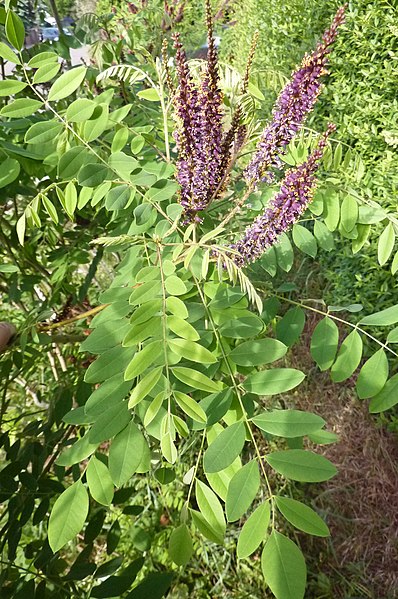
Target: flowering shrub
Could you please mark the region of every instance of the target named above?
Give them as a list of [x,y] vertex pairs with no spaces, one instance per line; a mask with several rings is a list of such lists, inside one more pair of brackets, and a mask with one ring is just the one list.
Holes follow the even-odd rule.
[[[290,298],[290,286],[273,290],[272,278],[278,268],[287,273],[293,266],[293,251],[288,232],[301,252],[315,257],[317,243],[332,250],[337,208],[315,194],[315,174],[322,163],[327,168],[333,124],[316,142],[295,140],[318,95],[328,53],[345,13],[341,8],[315,51],[304,59],[277,101],[272,120],[261,135],[241,181],[238,166],[252,127],[246,119],[244,96],[250,93],[249,76],[252,49],[229,130],[224,128],[222,92],[209,1],[207,5],[208,58],[198,73],[191,70],[178,35],[175,39],[175,74],[164,50],[162,61],[113,65],[100,72],[81,66],[59,73],[60,65],[56,52],[38,52],[29,57],[23,49],[24,28],[17,14],[8,9],[4,29],[10,46],[0,43],[0,56],[15,65],[14,75],[1,82],[1,94],[10,98],[0,112],[14,139],[0,139],[4,159],[0,166],[4,225],[20,243],[20,263],[5,236],[4,263],[0,265],[9,307],[18,325],[14,343],[7,346],[2,374],[4,381],[1,419],[12,406],[14,380],[23,380],[40,411],[14,439],[13,411],[1,440],[7,466],[0,472],[3,506],[2,549],[7,545],[8,595],[47,588],[49,597],[90,596],[160,597],[178,586],[178,574],[188,564],[199,542],[222,544],[234,523],[240,522],[236,552],[241,561],[260,551],[264,580],[278,599],[302,599],[307,577],[304,557],[297,543],[285,535],[288,526],[322,538],[330,535],[326,522],[310,507],[285,495],[283,478],[306,483],[326,481],[336,474],[336,469],[315,447],[338,440],[319,415],[294,409],[294,390],[306,375],[288,364],[288,350],[301,335],[307,309],[323,314],[311,337],[311,354],[320,370],[331,370],[332,381],[341,382],[352,376],[362,361],[363,338],[375,340],[366,328],[398,323],[396,306],[353,323],[336,316],[332,306],[326,312]],[[177,481],[185,499],[168,532],[168,565],[150,573],[141,556],[123,568],[118,549],[121,513],[137,517],[150,507],[133,503],[136,485],[144,480],[158,489]],[[370,411],[381,412],[395,404],[396,375],[389,379],[388,353],[396,355],[387,344],[376,340],[381,348],[362,365],[356,384],[359,398],[370,398]],[[355,201],[345,206],[344,226],[350,233],[357,225],[360,209]],[[54,392],[48,384],[40,395],[25,382],[40,388],[42,374],[55,376],[54,403],[40,401]],[[264,182],[276,185],[284,163],[291,164],[272,200],[265,197]],[[38,539],[26,545],[22,535],[26,525],[39,527]],[[263,280],[254,281],[249,266],[253,261],[264,266]],[[85,545],[67,572],[71,560],[67,543]],[[339,346],[339,330],[335,321],[353,329]],[[315,232],[298,222],[308,208]],[[175,118],[176,163],[170,137],[171,115]],[[293,307],[279,317],[280,300]],[[25,308],[26,296],[37,300],[31,309]],[[148,547],[136,541],[137,551],[148,552]],[[389,333],[390,342],[397,342],[396,328]],[[358,305],[345,308],[353,314],[362,308]],[[75,324],[88,319],[88,329]],[[79,307],[76,314],[69,312],[74,303]]]

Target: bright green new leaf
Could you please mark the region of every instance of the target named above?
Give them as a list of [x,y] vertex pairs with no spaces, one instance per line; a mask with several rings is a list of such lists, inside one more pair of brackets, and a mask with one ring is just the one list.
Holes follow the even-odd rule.
[[293,227],[292,235],[295,245],[304,253],[309,255],[313,258],[315,258],[317,251],[317,245],[316,240],[312,233],[306,228],[296,223]]
[[362,355],[363,345],[361,335],[354,329],[346,338],[341,345],[335,362],[334,363],[331,370],[331,377],[334,382],[342,382],[351,376],[359,365]]
[[11,50],[8,45],[2,42],[0,42],[0,57],[9,62],[20,65],[21,64],[19,59],[15,53]]
[[287,348],[284,344],[277,340],[269,338],[262,339],[244,342],[233,349],[229,356],[229,357],[235,364],[247,367],[265,365],[273,362],[283,357],[287,353]]
[[75,464],[80,462],[88,457],[97,449],[98,445],[97,443],[92,444],[89,440],[89,436],[87,432],[84,436],[79,439],[72,445],[67,447],[56,460],[56,464],[60,466],[71,466]]
[[237,556],[241,559],[250,556],[259,546],[265,538],[270,521],[270,504],[268,500],[256,508],[256,510],[252,513],[243,526],[238,538],[237,549]]
[[158,92],[155,88],[147,88],[149,89],[142,90],[137,92],[137,96],[148,101],[155,102],[160,101],[160,98]]
[[46,64],[53,63],[58,63],[58,55],[53,52],[47,51],[45,52],[41,52],[32,57],[28,62],[28,66],[32,68],[39,68]]
[[65,202],[65,208],[67,213],[70,218],[73,218],[74,213],[77,206],[77,192],[75,184],[71,180],[66,186],[64,190]]
[[27,83],[20,81],[16,79],[6,78],[8,79],[0,80],[0,97],[8,96],[16,94],[23,90],[26,87]]
[[87,482],[91,496],[99,503],[103,505],[108,505],[112,502],[114,491],[113,483],[109,473],[109,471],[105,464],[94,456],[90,460],[86,472]]
[[55,77],[58,73],[61,67],[61,64],[57,62],[56,63],[50,62],[51,63],[44,64],[38,68],[33,77],[33,83],[35,84],[46,83]]
[[68,97],[78,89],[84,80],[87,70],[86,66],[79,66],[67,71],[60,76],[55,82],[50,89],[48,96],[48,101],[57,101]]
[[175,275],[171,275],[165,279],[165,287],[168,294],[173,296],[177,296],[185,294],[187,292],[187,288],[185,284],[179,277]]
[[228,522],[233,522],[240,519],[246,512],[255,498],[260,485],[260,478],[257,460],[252,460],[246,464],[235,474],[230,482],[228,489],[226,501],[226,513]]
[[70,122],[84,122],[89,119],[92,115],[97,105],[92,100],[85,98],[79,98],[70,104],[66,112],[66,119]]
[[195,389],[199,389],[211,393],[221,391],[223,387],[222,383],[218,381],[214,381],[205,375],[198,371],[189,368],[181,367],[173,367],[171,370],[175,377],[183,383]]
[[378,245],[378,263],[382,266],[387,262],[393,250],[395,242],[395,235],[393,226],[390,221],[379,238]]
[[276,368],[272,369],[256,372],[248,376],[242,386],[248,391],[260,395],[272,395],[284,393],[296,387],[304,380],[305,376],[301,371],[289,368]]
[[201,513],[205,519],[216,533],[218,537],[223,538],[226,530],[226,525],[223,510],[221,504],[216,495],[206,484],[199,480],[196,480],[195,491],[196,500]]
[[171,432],[167,431],[166,433],[162,435],[160,445],[162,454],[169,463],[174,464],[176,461],[178,456],[177,451]]
[[363,325],[374,326],[389,326],[398,323],[398,304],[380,311],[369,315],[360,320],[359,324]]
[[60,549],[68,542],[74,538],[81,530],[88,514],[89,502],[87,491],[82,482],[78,480],[64,491],[57,499],[54,505],[50,516],[48,528],[48,538],[51,549],[54,553]]
[[193,546],[190,533],[186,524],[182,524],[172,531],[169,542],[169,554],[174,563],[180,566],[186,565],[189,561],[193,553]]
[[184,319],[174,315],[172,315],[167,317],[167,327],[178,336],[184,339],[192,341],[196,341],[200,339],[200,337],[195,328]]
[[279,510],[286,519],[295,527],[309,534],[322,537],[330,536],[330,532],[327,526],[324,522],[313,509],[296,500],[284,497],[276,497],[276,504]]
[[206,414],[200,405],[192,398],[186,394],[175,390],[174,395],[176,401],[179,406],[189,417],[198,422],[205,423],[207,422],[207,418]]
[[199,344],[185,339],[179,339],[175,338],[167,341],[168,345],[173,352],[184,359],[204,364],[212,364],[217,362],[217,358],[208,350]]
[[116,487],[120,487],[126,483],[137,470],[143,458],[146,445],[145,437],[134,422],[130,422],[113,440],[109,452],[109,461],[108,465],[111,478]]
[[35,112],[43,105],[40,101],[28,98],[21,98],[13,101],[8,104],[1,109],[0,114],[2,116],[10,118],[22,118],[27,117],[31,115]]
[[277,599],[303,599],[305,591],[307,575],[305,560],[300,549],[288,538],[274,530],[271,534],[263,550],[261,560],[262,571],[266,582]]
[[142,374],[157,358],[163,350],[163,341],[157,340],[148,344],[140,351],[136,354],[128,365],[125,371],[125,380],[130,380]]
[[139,154],[144,146],[145,144],[145,138],[141,135],[137,135],[132,139],[130,147],[133,154]]
[[356,224],[358,217],[358,204],[356,200],[352,196],[348,195],[344,199],[341,205],[341,224],[344,229],[348,232],[352,231]]
[[159,381],[161,375],[163,370],[163,366],[155,368],[143,377],[140,381],[134,388],[130,395],[128,406],[130,409],[137,405],[141,401],[149,394]]
[[240,421],[235,423],[223,430],[209,446],[204,455],[203,462],[204,471],[209,473],[218,472],[228,467],[237,457],[241,452],[245,443],[246,431],[244,423]]
[[335,359],[338,345],[339,333],[338,328],[334,321],[330,317],[325,317],[317,324],[312,334],[310,350],[312,358],[314,359],[321,371],[325,371],[331,367]]
[[[183,301],[179,298],[174,296],[166,297],[166,308],[168,312],[178,317],[183,319],[187,319],[189,315],[188,316],[188,311]],[[184,335],[179,335],[182,336]]]
[[7,38],[11,45],[18,50],[22,50],[24,44],[25,38],[25,30],[23,22],[21,18],[13,11],[9,10],[7,14],[5,25],[5,30]]
[[293,480],[304,482],[319,482],[328,480],[337,474],[337,470],[331,462],[321,455],[306,450],[296,449],[291,449],[283,451],[275,451],[265,457],[267,461],[273,469],[287,478]]
[[376,396],[371,399],[369,407],[369,411],[372,413],[379,413],[389,409],[394,406],[398,403],[398,374],[396,374],[388,380],[386,384],[380,392]]
[[300,410],[274,410],[266,412],[252,418],[252,422],[259,428],[264,431],[273,435],[288,438],[300,437],[319,430],[325,425],[325,421],[319,416],[310,412],[301,411]]
[[385,352],[383,348],[380,348],[362,367],[357,379],[356,386],[356,390],[359,398],[364,399],[373,397],[381,391],[386,383],[388,378],[389,370],[388,360]]

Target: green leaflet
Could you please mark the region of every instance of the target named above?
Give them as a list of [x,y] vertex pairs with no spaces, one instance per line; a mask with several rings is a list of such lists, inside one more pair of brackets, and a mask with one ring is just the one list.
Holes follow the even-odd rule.
[[338,328],[334,321],[330,317],[325,317],[316,325],[311,338],[311,345],[310,347],[311,355],[317,364],[321,371],[329,369],[332,365],[335,359],[338,344],[339,334]]
[[241,559],[250,556],[259,546],[265,538],[270,521],[270,505],[268,500],[256,508],[244,524],[239,535],[237,546],[237,556]]
[[241,452],[245,443],[246,433],[244,422],[237,422],[223,430],[209,446],[204,455],[203,462],[203,466],[206,473],[212,473],[221,471],[228,467],[238,456]]
[[398,374],[395,375],[389,379],[383,388],[376,396],[372,398],[369,407],[369,411],[372,413],[379,413],[384,411],[392,407],[398,403]]
[[226,525],[222,506],[214,492],[205,484],[199,480],[196,480],[195,491],[196,500],[202,515],[216,534],[217,538],[221,539],[225,536]]
[[287,351],[287,347],[277,339],[266,338],[242,343],[232,350],[228,357],[236,364],[247,367],[265,365],[273,362],[279,359],[285,355]]
[[121,432],[116,435],[112,442],[109,452],[109,473],[114,484],[118,487],[123,486],[137,470],[141,462],[144,455],[146,445],[146,441],[142,433],[134,422],[130,422]]
[[358,376],[356,384],[356,390],[359,398],[361,399],[370,398],[378,394],[382,390],[388,379],[389,369],[388,360],[385,352],[383,348],[380,348],[362,367]]
[[277,531],[273,531],[270,536],[263,550],[261,558],[261,565],[264,577],[266,582],[277,599],[303,599],[305,591],[306,581],[307,575],[305,561],[301,551],[292,541]]
[[128,365],[124,373],[125,380],[130,380],[142,374],[157,358],[163,350],[163,341],[157,340],[150,343],[137,353]]
[[325,425],[325,421],[320,417],[312,413],[296,410],[273,410],[261,414],[252,418],[252,422],[260,429],[270,434],[287,438],[291,438],[300,437],[317,431]]
[[189,340],[183,339],[173,339],[168,341],[168,345],[172,351],[182,358],[192,361],[204,364],[211,364],[217,362],[217,358],[208,350],[199,344]]
[[359,365],[362,355],[363,345],[361,335],[354,329],[346,338],[341,345],[335,362],[334,363],[331,370],[331,377],[334,382],[342,382],[351,376]]
[[255,498],[260,485],[260,479],[258,465],[255,459],[246,464],[234,475],[229,484],[226,502],[226,513],[228,522],[233,522],[241,518],[246,512]]
[[307,450],[295,449],[290,449],[283,451],[276,451],[266,456],[267,461],[273,469],[287,478],[293,480],[305,482],[320,482],[331,479],[338,471],[331,462],[322,456]]
[[74,538],[79,533],[85,522],[89,506],[89,501],[86,489],[80,480],[79,480],[69,487],[59,496],[54,505],[50,516],[48,528],[48,538],[51,549],[54,553],[63,547],[66,543]]
[[105,464],[94,456],[90,460],[86,472],[87,483],[92,497],[99,503],[103,505],[108,505],[112,502],[114,489],[112,480],[110,476],[109,471]]
[[260,395],[272,395],[286,392],[297,386],[304,380],[305,376],[301,371],[289,368],[273,368],[275,369],[265,370],[249,375],[243,385],[243,387],[248,391]]
[[186,524],[182,524],[172,531],[169,542],[169,554],[174,563],[180,566],[186,565],[189,561],[193,553],[193,546],[191,536],[188,528]]
[[294,499],[278,496],[276,499],[276,504],[279,510],[288,521],[294,526],[300,530],[312,535],[324,537],[329,536],[330,534],[328,527],[315,511],[302,503]]

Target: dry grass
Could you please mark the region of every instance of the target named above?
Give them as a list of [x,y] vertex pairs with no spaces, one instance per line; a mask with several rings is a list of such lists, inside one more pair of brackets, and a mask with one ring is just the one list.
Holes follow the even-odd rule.
[[[375,418],[369,415],[367,402],[360,402],[353,391],[353,380],[339,385],[332,384],[328,373],[322,374],[316,371],[308,351],[310,336],[317,319],[313,319],[307,323],[307,333],[302,338],[301,344],[293,353],[294,366],[301,368],[309,374],[307,383],[301,386],[295,397],[296,407],[315,411],[327,420],[327,428],[340,435],[340,443],[328,446],[318,447],[317,451],[321,452],[338,467],[340,474],[326,484],[316,502],[320,510],[329,514],[328,521],[332,535],[332,555],[329,566],[339,577],[343,578],[354,591],[353,597],[361,598],[388,599],[398,598],[398,443],[394,435],[379,427]],[[333,596],[346,599],[347,595],[336,589]],[[360,582],[354,583],[355,571]]]

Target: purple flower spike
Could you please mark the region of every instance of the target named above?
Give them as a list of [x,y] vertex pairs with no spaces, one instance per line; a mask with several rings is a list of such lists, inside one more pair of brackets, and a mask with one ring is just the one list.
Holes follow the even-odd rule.
[[231,258],[238,266],[242,267],[258,259],[265,251],[276,243],[280,235],[292,226],[304,212],[313,197],[316,185],[315,175],[329,136],[335,129],[334,125],[330,124],[327,130],[321,138],[316,148],[305,162],[297,167],[288,171],[281,185],[280,191],[270,203],[264,212],[247,228],[243,237],[230,247],[240,254],[230,254]]
[[250,187],[255,188],[259,182],[266,180],[272,180],[272,173],[268,172],[270,168],[275,167],[280,168],[281,164],[279,155],[284,153],[288,145],[300,129],[306,118],[313,108],[321,91],[321,78],[326,72],[327,57],[336,38],[338,28],[344,21],[344,15],[346,6],[342,6],[337,12],[330,27],[324,34],[322,40],[318,45],[313,53],[305,56],[300,66],[293,74],[291,80],[281,92],[276,102],[273,112],[273,119],[263,132],[253,157],[246,169],[244,175],[246,181]]

